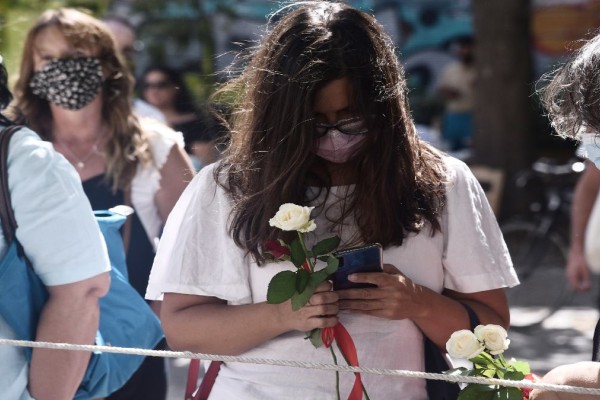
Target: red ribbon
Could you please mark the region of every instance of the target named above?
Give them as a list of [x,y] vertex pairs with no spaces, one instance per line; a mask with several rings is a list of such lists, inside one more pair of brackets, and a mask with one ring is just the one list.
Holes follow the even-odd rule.
[[[339,349],[350,366],[358,367],[359,365],[357,351],[352,338],[342,323],[338,322],[334,327],[323,328],[321,332],[321,338],[325,347],[329,348],[335,339]],[[348,397],[348,400],[361,400],[363,389],[360,373],[355,373],[355,379],[353,387]]]
[[308,260],[305,260],[301,265],[302,268],[306,271],[310,273],[312,272],[309,265]]
[[[535,383],[535,382],[539,382],[541,379],[538,375],[531,373],[525,375],[524,380],[529,380]],[[534,389],[530,388],[522,388],[521,390],[523,394],[523,400],[528,400],[531,392]]]
[[275,240],[271,240],[264,243],[263,246],[264,251],[271,254],[275,259],[280,260],[284,259],[284,257],[290,255],[290,251],[288,247],[284,246],[279,242]]
[[332,327],[328,327],[326,328],[322,328],[321,331],[321,337],[323,344],[326,348],[328,348],[332,345],[334,338],[335,340],[335,335],[334,328]]

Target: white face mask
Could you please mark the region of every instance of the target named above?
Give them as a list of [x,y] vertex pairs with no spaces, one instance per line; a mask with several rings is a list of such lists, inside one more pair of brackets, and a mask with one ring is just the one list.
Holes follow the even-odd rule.
[[592,162],[600,169],[600,137],[593,133],[583,133],[582,136],[582,143],[584,147],[586,153],[586,157]]
[[366,138],[367,131],[365,122],[360,118],[350,118],[339,121],[333,125],[325,124],[317,124],[317,133],[318,137],[316,154],[320,157],[334,163],[344,163],[350,160],[361,146]]

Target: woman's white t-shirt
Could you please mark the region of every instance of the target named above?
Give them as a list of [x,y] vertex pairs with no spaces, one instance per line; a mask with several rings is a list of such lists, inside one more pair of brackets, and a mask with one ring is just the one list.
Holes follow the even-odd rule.
[[[270,263],[259,267],[233,241],[227,231],[232,204],[226,193],[213,179],[214,165],[203,169],[187,187],[168,219],[151,274],[146,299],[160,299],[165,292],[210,296],[226,300],[231,305],[265,302],[268,282],[278,272],[296,268],[289,262]],[[386,248],[383,253],[383,261],[395,266],[416,283],[441,293],[444,288],[466,293],[515,286],[518,281],[494,215],[478,182],[464,163],[449,157],[445,159],[450,177],[447,190],[447,205],[442,217],[443,232],[432,236],[429,228],[408,236],[402,246]],[[253,364],[227,363],[222,366],[210,398],[221,399],[239,398],[263,400],[272,399],[335,399],[335,372]],[[423,371],[423,334],[411,320],[394,321],[368,316],[342,313],[339,318],[351,335],[357,348],[360,365],[364,367]],[[245,353],[245,357],[292,360],[332,364],[330,351],[322,347],[316,349],[305,339],[305,332],[287,332]],[[362,379],[371,398],[378,399],[401,395],[402,399],[426,399],[425,380],[363,374]],[[323,207],[312,212],[318,226],[313,237],[319,240],[332,235],[328,230],[327,217],[336,217],[336,199],[354,188],[350,186],[333,188]],[[346,398],[353,383],[353,374],[340,373],[342,397]],[[354,231],[344,228],[342,242],[349,240]]]

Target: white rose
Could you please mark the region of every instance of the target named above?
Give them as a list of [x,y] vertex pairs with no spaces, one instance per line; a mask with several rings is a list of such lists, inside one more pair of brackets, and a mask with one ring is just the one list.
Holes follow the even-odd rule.
[[470,359],[481,353],[484,349],[483,344],[477,340],[477,337],[469,330],[460,330],[453,333],[446,344],[446,349],[449,355],[455,358]]
[[482,342],[490,353],[491,354],[495,355],[503,353],[508,347],[510,342],[507,338],[507,333],[505,329],[499,325],[490,324],[486,325],[480,325],[475,328],[474,333],[478,340]]
[[305,207],[290,203],[282,204],[274,217],[269,220],[269,225],[285,231],[297,231],[305,233],[308,232],[313,231],[316,227],[315,221],[310,219],[310,213],[314,207]]

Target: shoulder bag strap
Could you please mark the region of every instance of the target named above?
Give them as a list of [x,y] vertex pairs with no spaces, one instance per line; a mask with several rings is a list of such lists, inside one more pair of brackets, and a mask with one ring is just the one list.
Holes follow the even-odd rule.
[[200,368],[200,359],[191,359],[188,372],[185,395],[184,400],[207,400],[209,396],[216,379],[223,361],[212,361],[209,366],[202,379],[200,386],[197,385],[197,381]]
[[463,302],[459,302],[466,310],[468,314],[470,322],[470,330],[473,331],[479,324],[480,326],[480,322],[479,318],[472,308],[467,304]]
[[17,225],[11,203],[10,194],[8,183],[8,149],[10,140],[14,133],[19,130],[22,126],[11,126],[4,129],[0,135],[0,216],[2,224],[2,228],[6,243],[9,244],[13,242]]
[[[127,217],[124,224],[123,223],[122,232],[123,244],[126,256],[128,252],[131,239],[132,223],[133,215],[127,215]],[[126,206],[133,208],[131,200],[131,184],[124,189],[124,202]]]

